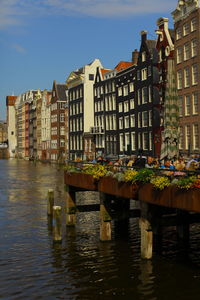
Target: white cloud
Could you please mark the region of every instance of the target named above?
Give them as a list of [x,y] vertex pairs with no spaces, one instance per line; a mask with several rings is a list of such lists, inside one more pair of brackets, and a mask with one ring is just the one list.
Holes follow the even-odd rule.
[[113,17],[128,17],[138,15],[140,14],[143,15],[154,13],[166,13],[174,10],[176,6],[178,0],[108,0],[0,0],[0,28],[5,27],[9,25],[20,24],[22,21],[24,16],[28,15],[37,16],[48,14],[65,15],[83,15],[102,18]]
[[21,46],[18,44],[13,44],[12,47],[18,52],[22,54],[25,54],[26,53],[26,49]]

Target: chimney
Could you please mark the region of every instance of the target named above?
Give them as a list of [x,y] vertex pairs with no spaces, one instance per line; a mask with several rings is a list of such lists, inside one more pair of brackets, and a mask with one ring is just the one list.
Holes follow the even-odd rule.
[[136,48],[132,53],[132,62],[137,65],[138,60],[139,52]]
[[147,31],[143,30],[142,32],[141,30],[141,37],[142,41],[146,41],[147,39]]

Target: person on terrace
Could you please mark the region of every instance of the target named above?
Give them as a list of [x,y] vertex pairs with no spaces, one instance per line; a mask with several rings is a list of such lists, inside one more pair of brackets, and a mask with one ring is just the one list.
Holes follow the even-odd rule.
[[162,169],[175,170],[175,166],[172,164],[171,160],[170,160],[166,158],[164,161],[164,162],[163,166],[162,164],[160,168]]

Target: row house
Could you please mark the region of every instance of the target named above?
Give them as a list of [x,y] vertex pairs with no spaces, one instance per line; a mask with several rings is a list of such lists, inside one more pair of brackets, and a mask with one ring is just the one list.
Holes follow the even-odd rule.
[[147,40],[147,31],[141,31],[141,43],[139,53],[137,51],[133,52],[135,59],[133,65],[117,74],[116,78],[117,98],[117,107],[118,113],[117,117],[118,123],[118,147],[119,145],[118,153],[121,155],[126,155],[143,153],[143,155],[155,155],[155,150],[153,146],[154,134],[154,127],[157,121],[157,114],[154,118],[153,89],[157,79],[158,82],[158,72],[156,67],[157,61],[156,41],[152,40]]
[[42,94],[41,102],[42,100],[41,107],[41,135],[42,151],[42,155],[41,159],[45,161],[46,160],[50,160],[51,158],[51,102],[52,92],[50,91],[44,90]]
[[[159,73],[159,79],[157,83],[155,82],[153,89],[153,96],[154,116],[155,114],[154,121],[154,140],[153,142],[156,156],[160,156],[160,151],[162,142],[164,138],[162,134],[164,130],[164,122],[165,106],[166,92],[168,71],[168,64],[169,60],[173,61],[172,65],[173,69],[169,72],[175,72],[174,65],[174,29],[169,29],[168,24],[168,18],[159,18],[157,21],[157,27],[156,32],[157,36],[156,47],[158,55],[158,60],[157,69]],[[156,75],[155,77],[157,77],[156,70],[156,67],[154,67],[154,72]],[[157,81],[157,78],[154,77],[154,81]]]
[[136,71],[136,67],[133,63],[129,63],[128,67],[120,71],[119,71],[116,77],[116,88],[117,110],[117,138],[118,144],[117,151],[119,155],[130,155],[131,153],[135,153],[136,149],[136,130],[135,132],[136,124],[136,106],[135,102],[136,100],[135,93]]
[[91,132],[91,127],[94,127],[94,104],[93,97],[94,99],[93,87],[97,70],[97,68],[102,68],[101,62],[96,58],[92,63],[86,65],[81,68],[70,73],[66,81],[68,92],[69,126],[69,159],[75,159],[79,157],[83,159],[89,158],[91,159],[94,157],[95,153],[94,135]]
[[16,128],[16,119],[15,104],[17,97],[18,96],[8,96],[6,97],[7,115],[7,129],[8,141],[9,157],[15,157],[16,149],[17,145]]
[[65,135],[66,137],[65,130],[65,112],[67,100],[67,88],[65,84],[59,84],[55,82],[54,80],[52,89],[51,106],[51,160],[54,161],[59,161],[61,162],[65,160]]
[[185,155],[199,153],[200,139],[199,131],[200,127],[199,101],[200,93],[200,82],[199,78],[200,62],[200,33],[199,29],[200,19],[200,14],[199,1],[195,0],[179,1],[176,8],[172,13],[174,22],[175,36],[175,66],[177,77],[177,85],[179,98],[180,120],[180,140],[179,147],[181,152]]

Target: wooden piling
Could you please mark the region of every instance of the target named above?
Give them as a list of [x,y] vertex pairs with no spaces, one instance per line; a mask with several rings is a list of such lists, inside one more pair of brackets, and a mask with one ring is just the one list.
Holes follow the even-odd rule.
[[56,242],[61,242],[62,240],[62,219],[61,210],[61,206],[53,206],[53,241]]
[[103,241],[110,241],[112,236],[111,223],[111,217],[107,209],[106,204],[106,194],[100,192],[100,240]]
[[48,192],[48,197],[47,208],[47,212],[48,216],[51,216],[52,218],[53,214],[54,198],[54,191],[53,189],[49,189]]
[[141,218],[140,217],[140,221],[141,237],[141,257],[145,259],[151,259],[152,257],[152,249],[153,235],[150,223],[147,219]]
[[76,222],[76,197],[75,192],[71,187],[67,186],[66,185],[65,191],[66,189],[66,226],[75,226]]

